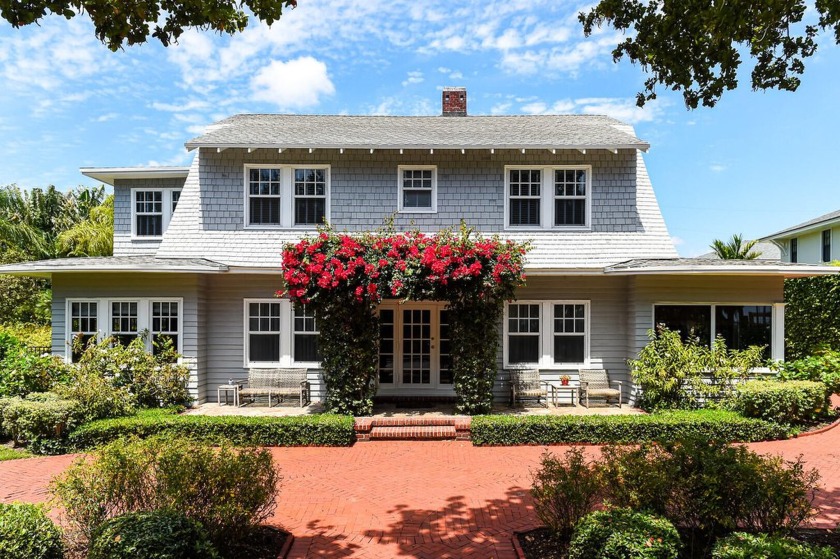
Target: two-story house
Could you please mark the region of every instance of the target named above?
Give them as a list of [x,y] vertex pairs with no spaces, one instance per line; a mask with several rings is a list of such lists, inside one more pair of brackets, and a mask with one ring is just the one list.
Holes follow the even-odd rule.
[[[506,307],[499,333],[502,343],[497,368],[536,366],[550,382],[567,373],[575,379],[580,368],[607,368],[614,378],[629,381],[626,362],[647,343],[647,333],[657,322],[698,335],[705,344],[721,334],[732,348],[761,343],[775,359],[783,356],[784,325],[783,278],[828,272],[826,268],[797,264],[679,258],[664,223],[642,156],[650,148],[629,126],[606,116],[467,116],[465,89],[444,89],[442,116],[332,116],[245,114],[219,121],[185,146],[196,154],[190,167],[81,169],[84,174],[113,186],[115,195],[114,257],[51,260],[4,266],[0,272],[50,276],[53,284],[53,351],[71,361],[73,336],[132,338],[147,332],[147,342],[169,335],[194,369],[192,388],[198,401],[215,400],[217,385],[239,377],[251,366],[308,367],[315,400],[323,393],[317,354],[318,319],[274,296],[281,287],[281,246],[311,234],[326,219],[336,230],[354,232],[375,229],[392,215],[397,228],[432,232],[464,222],[482,232],[532,243],[527,258],[527,284]],[[394,300],[381,305],[379,395],[452,397],[452,377],[446,366],[447,311],[442,304]]]
[[781,249],[782,261],[790,263],[805,263],[818,264],[829,263],[835,260],[840,260],[840,209],[785,229],[762,238],[761,240],[775,243]]

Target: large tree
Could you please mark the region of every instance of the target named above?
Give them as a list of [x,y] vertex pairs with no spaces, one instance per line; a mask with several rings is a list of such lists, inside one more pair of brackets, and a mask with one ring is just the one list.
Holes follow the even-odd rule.
[[97,38],[114,51],[124,46],[144,43],[151,37],[158,39],[165,47],[177,40],[184,30],[191,27],[231,34],[242,31],[248,24],[247,9],[259,19],[270,25],[281,17],[283,8],[296,7],[296,0],[25,0],[0,0],[0,16],[16,28],[38,23],[48,15],[59,15],[69,19],[84,14],[92,20]]
[[[587,13],[581,13],[579,17],[587,36],[598,26],[607,25],[631,34],[612,50],[615,62],[625,56],[651,74],[646,80],[644,90],[637,95],[637,104],[642,107],[645,102],[656,98],[656,86],[661,85],[682,93],[687,107],[714,106],[726,90],[734,89],[738,84],[737,75],[744,54],[753,59],[754,65],[751,75],[752,89],[796,90],[805,67],[803,60],[816,53],[818,33],[823,30],[833,31],[835,41],[840,43],[840,2],[835,0],[681,0],[602,0]],[[810,25],[802,23],[807,10],[812,8],[818,16]]]
[[740,234],[733,234],[729,241],[724,242],[716,238],[710,246],[719,258],[725,260],[753,260],[759,257],[760,253],[752,249],[758,241],[752,240],[745,242]]

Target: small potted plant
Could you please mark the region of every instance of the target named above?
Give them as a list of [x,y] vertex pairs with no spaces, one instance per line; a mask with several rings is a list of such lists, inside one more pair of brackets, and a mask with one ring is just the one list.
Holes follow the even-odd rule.
[[566,386],[570,385],[569,384],[570,378],[569,376],[564,374],[560,377],[561,385]]

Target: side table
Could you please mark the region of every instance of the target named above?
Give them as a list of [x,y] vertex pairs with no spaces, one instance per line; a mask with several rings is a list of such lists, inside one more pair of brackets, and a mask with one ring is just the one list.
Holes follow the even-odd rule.
[[576,394],[580,395],[579,394],[579,386],[563,385],[558,386],[554,386],[554,392],[553,390],[554,400],[553,404],[556,408],[558,397],[557,399],[558,392],[563,391],[568,391],[570,395],[572,406],[576,405]]
[[[241,388],[241,384],[236,384],[223,384],[218,386],[217,391],[217,400],[219,406],[228,405],[228,394],[233,394],[233,405],[239,408],[239,391]],[[223,404],[222,395],[224,393],[224,402]]]

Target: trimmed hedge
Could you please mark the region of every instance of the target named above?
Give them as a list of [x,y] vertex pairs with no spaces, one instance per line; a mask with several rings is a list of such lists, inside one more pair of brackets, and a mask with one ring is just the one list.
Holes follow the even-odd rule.
[[5,398],[0,400],[0,423],[2,427],[1,431],[13,439],[16,443],[31,442],[40,439],[60,438],[80,423],[80,406],[77,401],[61,399],[51,393],[33,393],[24,398]]
[[747,417],[757,418],[773,422],[792,425],[813,422],[825,417],[829,410],[829,395],[826,385],[821,382],[800,380],[793,381],[757,380],[747,382],[735,387],[735,391],[728,405],[729,408]]
[[835,559],[835,555],[830,546],[820,546],[798,542],[789,538],[764,534],[733,533],[728,537],[718,540],[712,551],[712,559]]
[[205,529],[196,521],[188,518],[181,513],[167,510],[154,510],[150,511],[129,513],[109,520],[99,527],[94,534],[87,559],[121,559],[130,557],[134,559],[221,559],[219,554],[208,537]]
[[575,530],[569,549],[569,559],[677,559],[681,546],[680,537],[674,525],[665,518],[637,512],[627,509],[616,509],[605,511],[598,511],[591,513],[582,519]]
[[307,416],[269,417],[178,415],[168,410],[142,410],[137,415],[96,421],[85,424],[70,434],[68,442],[72,448],[83,450],[99,446],[124,437],[133,436],[144,438],[160,434],[169,434],[183,436],[210,443],[228,442],[235,445],[252,446],[351,446],[355,440],[353,417],[327,414]]
[[729,442],[750,442],[788,438],[796,432],[790,428],[758,419],[745,418],[737,413],[719,410],[699,410],[695,411],[672,411],[649,414],[602,416],[510,416],[498,415],[473,417],[471,425],[472,440],[475,445],[512,445],[535,444],[584,443],[602,444],[609,443],[631,443],[649,441],[672,440],[699,436],[708,439]]

